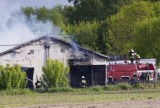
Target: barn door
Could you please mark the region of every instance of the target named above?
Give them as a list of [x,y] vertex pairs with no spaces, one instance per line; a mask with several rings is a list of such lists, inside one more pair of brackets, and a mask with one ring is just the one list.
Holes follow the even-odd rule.
[[22,71],[26,72],[26,77],[27,83],[26,87],[32,89],[33,89],[33,78],[34,68],[28,67],[21,67]]
[[81,77],[84,76],[87,82],[87,86],[101,85],[105,85],[106,79],[106,66],[104,65],[76,65],[74,66],[70,66],[70,70],[71,86],[74,87],[80,87]]
[[81,77],[84,76],[87,82],[87,86],[91,86],[92,85],[91,78],[91,66],[89,65],[76,65],[74,66],[70,66],[70,76],[71,80],[70,78],[72,88],[73,87],[78,87],[76,88],[80,87]]
[[105,85],[106,81],[106,66],[104,65],[92,65],[92,75],[93,73],[92,78],[92,85]]

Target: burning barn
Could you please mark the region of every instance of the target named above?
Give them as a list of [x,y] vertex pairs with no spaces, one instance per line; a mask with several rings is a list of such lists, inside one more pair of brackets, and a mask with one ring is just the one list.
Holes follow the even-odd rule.
[[[104,71],[105,67],[106,66],[104,66],[110,57],[91,51],[71,43],[52,37],[48,36],[44,36],[19,45],[13,48],[8,50],[1,53],[0,54],[0,64],[2,65],[11,64],[18,64],[22,66],[22,68],[27,74],[29,81],[28,88],[33,88],[36,81],[38,79],[42,76],[42,67],[46,64],[46,60],[49,58],[52,59],[56,59],[71,67],[70,77],[70,82],[71,86],[76,87],[78,86],[78,82],[81,75],[85,75],[86,76],[88,80],[87,80],[90,85],[90,86],[95,85],[103,85],[100,80],[101,78],[104,80],[102,71]],[[101,70],[102,66],[104,68]],[[102,73],[101,75],[98,74]]]

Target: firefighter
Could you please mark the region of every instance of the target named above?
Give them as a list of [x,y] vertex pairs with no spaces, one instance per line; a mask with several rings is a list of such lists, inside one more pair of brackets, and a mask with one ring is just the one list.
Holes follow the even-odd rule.
[[140,61],[140,55],[136,53],[134,55],[136,60],[136,64],[137,62],[139,65]]
[[132,64],[133,64],[134,60],[135,53],[133,49],[130,49],[129,53],[129,57]]
[[36,88],[41,88],[42,84],[41,81],[38,80],[35,84],[36,86]]
[[145,82],[146,78],[145,73],[142,73],[140,77],[140,80],[144,82]]
[[37,80],[35,84],[36,86],[36,88],[41,88],[42,84],[42,82],[38,80],[38,76],[36,74],[36,78]]
[[84,76],[81,77],[81,81],[80,85],[81,83],[81,88],[85,88],[87,85],[87,84],[86,80]]
[[139,82],[136,74],[133,74],[133,79],[130,80],[130,85],[134,86]]

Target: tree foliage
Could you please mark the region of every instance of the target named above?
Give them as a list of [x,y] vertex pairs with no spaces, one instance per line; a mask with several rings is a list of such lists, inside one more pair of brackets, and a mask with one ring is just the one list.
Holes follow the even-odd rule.
[[146,19],[141,22],[139,23],[141,24],[137,24],[137,26],[136,31],[135,31],[138,37],[139,38],[135,38],[135,49],[141,54],[143,58],[157,58],[157,64],[159,65],[160,58],[159,54],[160,50],[160,46],[159,44],[160,40],[160,36],[158,35],[160,35],[159,30],[160,32],[160,21],[159,19],[160,17],[155,17],[147,19]]
[[47,86],[47,87],[51,88],[52,87],[63,87],[68,86],[67,74],[69,71],[69,67],[65,65],[57,60],[49,60],[51,59],[47,60],[46,66],[45,66],[42,68],[44,73],[43,76],[43,81]]
[[128,52],[128,49],[133,48],[140,54],[142,58],[157,58],[157,64],[159,64],[159,57],[158,53],[159,49],[158,42],[160,42],[159,39],[159,13],[157,9],[159,9],[159,2],[151,3],[152,2],[140,1],[138,2],[133,2],[132,4],[122,7],[120,11],[116,14],[111,16],[109,20],[110,24],[111,34],[109,35],[113,35],[112,41],[114,42],[113,44],[113,48],[114,48],[118,47],[119,51],[119,53],[123,53]]
[[35,9],[32,7],[25,7],[27,8],[22,8],[22,10],[27,17],[29,17],[33,14],[35,14]]
[[76,15],[74,16],[76,17],[71,17],[69,18],[73,20],[71,21],[74,21],[78,23],[80,22],[78,21],[89,21],[98,20],[102,21],[104,20],[111,15],[116,13],[118,11],[119,7],[120,7],[124,5],[128,4],[133,0],[68,0],[69,2],[73,2],[74,4],[74,6],[75,10],[70,12],[70,14]]
[[135,28],[135,24],[141,21],[146,18],[150,18],[154,15],[154,11],[151,8],[151,6],[149,2],[145,2],[141,1],[139,2],[133,2],[132,4],[125,6],[116,14],[112,16],[111,17],[109,21],[111,22],[110,24],[110,28],[112,33],[109,35],[113,35],[114,36],[113,40],[114,39],[113,47],[116,48],[116,46],[119,50],[119,53],[129,52],[127,51],[134,46],[133,37],[137,35],[138,34],[133,34],[134,28]]
[[34,15],[35,17],[36,15],[37,20],[46,21],[46,20],[50,20],[53,24],[62,28],[62,29],[64,28],[64,24],[65,20],[63,15],[61,13],[61,6],[58,6],[52,9],[49,9],[45,7],[36,8],[30,7],[22,8],[23,13],[29,18]]
[[93,50],[98,51],[97,43],[96,42],[98,38],[97,33],[98,28],[97,30],[98,26],[99,28],[99,23],[97,21],[89,22],[82,21],[78,24],[77,24],[70,26],[69,27],[67,32],[72,33],[74,36],[76,40],[75,41],[82,46]]

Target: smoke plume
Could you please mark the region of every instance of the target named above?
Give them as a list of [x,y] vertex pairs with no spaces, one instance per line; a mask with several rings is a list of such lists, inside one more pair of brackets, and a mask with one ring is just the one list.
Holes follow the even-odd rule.
[[1,0],[0,3],[1,4],[0,9],[1,20],[0,21],[0,52],[4,51],[12,47],[15,47],[12,45],[16,44],[20,44],[24,42],[29,41],[29,40],[37,38],[39,36],[47,35],[51,35],[56,37],[55,33],[56,34],[60,34],[60,29],[52,24],[51,22],[47,21],[45,23],[37,20],[35,16],[32,16],[29,20],[21,11],[21,5],[17,3],[12,4],[12,5],[6,2],[4,1],[6,0]]

